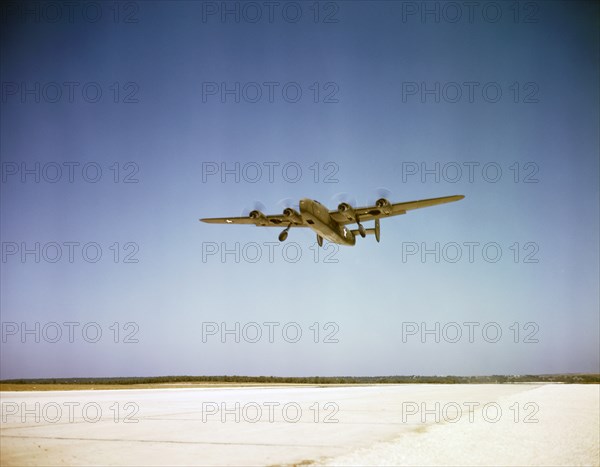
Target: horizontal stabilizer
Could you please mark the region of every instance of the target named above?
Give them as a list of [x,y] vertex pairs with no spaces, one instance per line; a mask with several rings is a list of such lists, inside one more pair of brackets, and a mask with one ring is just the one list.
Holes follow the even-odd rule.
[[[365,231],[366,235],[375,235],[376,231],[376,229],[374,228],[365,228]],[[351,230],[351,232],[356,236],[360,236],[360,233],[358,229]]]

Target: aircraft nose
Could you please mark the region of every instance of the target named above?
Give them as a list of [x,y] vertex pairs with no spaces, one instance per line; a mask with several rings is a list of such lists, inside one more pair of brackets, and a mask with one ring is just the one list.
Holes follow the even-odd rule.
[[309,203],[308,200],[304,199],[300,199],[299,204],[299,208],[301,213],[307,211],[309,207]]

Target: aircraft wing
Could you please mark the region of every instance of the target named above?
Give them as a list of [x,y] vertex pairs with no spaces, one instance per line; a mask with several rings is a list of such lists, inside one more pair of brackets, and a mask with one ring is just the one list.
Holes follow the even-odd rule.
[[245,217],[212,218],[204,218],[199,220],[206,223],[227,224],[237,224],[252,225],[268,227],[287,227],[291,223],[293,227],[306,227],[307,225],[302,222],[296,221],[290,221],[290,219],[282,215],[265,215],[265,216],[254,218],[249,216]]
[[[457,201],[463,199],[464,195],[449,196],[391,204],[383,206],[371,206],[354,208],[354,212],[359,218],[361,222],[404,214],[408,211],[421,208]],[[341,213],[337,210],[334,210],[329,213],[339,224],[351,224],[357,222],[349,217],[345,214]]]

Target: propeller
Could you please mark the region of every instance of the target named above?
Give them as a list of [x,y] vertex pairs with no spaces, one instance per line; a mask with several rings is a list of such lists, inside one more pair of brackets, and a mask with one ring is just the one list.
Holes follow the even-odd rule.
[[241,216],[244,217],[248,217],[251,212],[256,210],[262,212],[263,214],[266,208],[266,207],[262,202],[254,200],[251,206],[252,207],[247,207],[242,210]]
[[283,211],[287,208],[291,208],[298,212],[299,212],[300,208],[299,207],[299,202],[297,199],[289,198],[284,198],[277,202],[277,204],[281,209],[279,210]]
[[392,194],[391,190],[388,189],[384,187],[379,187],[374,190],[369,198],[368,203],[369,206],[375,205],[376,201],[382,198],[389,200]]
[[332,196],[331,201],[335,208],[336,207],[340,205],[338,204],[345,203],[353,207],[357,207],[357,204],[356,199],[345,192],[341,192]]

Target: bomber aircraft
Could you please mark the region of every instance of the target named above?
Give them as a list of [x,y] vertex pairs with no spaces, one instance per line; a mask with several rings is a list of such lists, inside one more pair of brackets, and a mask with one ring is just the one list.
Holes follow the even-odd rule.
[[[403,214],[410,210],[452,202],[464,199],[464,194],[398,203],[391,204],[386,198],[379,198],[373,206],[354,208],[349,203],[343,202],[339,204],[336,210],[330,210],[317,201],[310,199],[300,199],[299,204],[299,212],[291,207],[285,208],[282,215],[266,215],[256,209],[250,212],[248,216],[240,217],[216,218],[204,218],[199,220],[206,223],[229,224],[249,224],[261,227],[286,227],[279,235],[279,241],[284,242],[287,238],[289,229],[293,227],[308,227],[315,231],[319,246],[323,246],[323,239],[342,245],[353,246],[356,242],[356,236],[359,235],[364,238],[368,234],[374,234],[378,243],[380,239],[380,219]],[[374,220],[374,228],[365,228],[361,222]],[[357,229],[350,230],[345,226],[349,224],[357,224]]]

